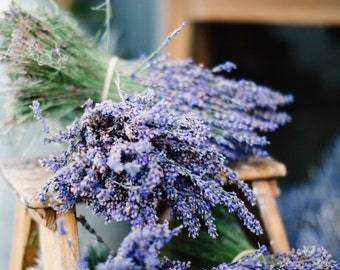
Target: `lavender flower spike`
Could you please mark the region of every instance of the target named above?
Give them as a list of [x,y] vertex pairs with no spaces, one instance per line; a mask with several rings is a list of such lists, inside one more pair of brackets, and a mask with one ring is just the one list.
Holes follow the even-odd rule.
[[42,128],[43,132],[45,132],[47,135],[49,132],[49,128],[46,123],[45,119],[43,118],[42,113],[40,108],[40,104],[39,102],[35,100],[32,105],[28,106],[33,110],[34,116],[34,118],[38,120]]

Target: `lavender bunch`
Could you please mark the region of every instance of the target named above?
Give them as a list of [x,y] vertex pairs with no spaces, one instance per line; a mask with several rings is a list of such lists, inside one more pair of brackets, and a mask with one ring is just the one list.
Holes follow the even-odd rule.
[[169,242],[171,238],[179,233],[181,229],[180,226],[170,231],[166,222],[165,224],[149,225],[145,226],[145,227],[132,230],[129,235],[125,237],[115,256],[110,256],[105,263],[99,264],[96,269],[100,270],[104,270],[108,269],[113,270],[118,269],[116,270],[124,269],[129,270],[160,269],[187,269],[190,267],[190,263],[176,261],[172,261],[165,257],[162,259],[159,258],[160,252],[159,250],[163,247],[165,243]]
[[333,257],[322,247],[311,246],[307,246],[297,249],[293,249],[288,252],[283,252],[275,254],[270,254],[265,246],[262,246],[252,254],[245,257],[233,263],[229,264],[223,263],[216,267],[214,267],[210,270],[232,270],[255,269],[269,270],[272,269],[305,269],[309,270],[316,269],[325,269],[336,270],[340,269],[340,264],[331,258]]
[[[191,236],[196,237],[203,221],[212,237],[218,236],[210,208],[221,204],[230,212],[235,212],[249,230],[257,234],[263,233],[259,223],[249,211],[242,200],[233,192],[228,192],[223,188],[225,180],[227,185],[236,185],[241,189],[251,203],[255,203],[252,192],[245,183],[237,179],[235,173],[228,168],[225,157],[217,152],[213,144],[206,143],[209,131],[201,121],[190,115],[170,113],[171,100],[161,100],[155,103],[152,93],[148,92],[119,103],[114,103],[109,100],[93,105],[90,100],[85,106],[85,113],[65,130],[60,130],[56,136],[46,135],[45,143],[59,142],[68,144],[68,148],[61,154],[42,160],[42,165],[54,172],[54,176],[45,184],[40,193],[40,202],[44,204],[49,198],[49,191],[52,195],[52,206],[59,211],[66,211],[78,201],[82,201],[88,204],[95,215],[104,215],[107,221],[127,221],[133,226],[143,226],[154,223],[158,220],[156,208],[158,202],[164,201],[171,207],[177,219],[181,220]],[[39,109],[39,105],[36,101],[32,106],[36,117],[41,121],[44,130],[48,131]]]
[[244,80],[230,80],[215,74],[224,70],[229,71],[236,67],[230,62],[215,67],[212,71],[201,66],[194,64],[192,60],[178,61],[166,61],[166,57],[159,57],[149,63],[148,67],[138,74],[134,74],[133,78],[138,82],[157,91],[158,98],[171,97],[175,109],[179,112],[184,113],[193,112],[199,116],[211,130],[209,141],[217,146],[220,152],[229,160],[235,160],[246,159],[249,155],[264,156],[269,154],[262,149],[270,142],[261,133],[274,131],[280,126],[288,122],[290,118],[286,113],[278,111],[281,106],[291,103],[293,99],[291,95],[285,95],[262,86],[257,85],[253,82]]
[[[89,98],[99,103],[106,76],[106,72],[108,68],[110,57],[100,50],[93,39],[89,39],[78,26],[75,20],[67,14],[61,11],[56,14],[41,7],[30,13],[22,9],[12,1],[9,10],[3,13],[0,19],[0,63],[5,64],[7,74],[10,79],[10,89],[11,99],[6,124],[16,125],[33,121],[32,111],[28,108],[34,100],[39,100],[45,116],[59,120],[67,120],[68,123],[81,114],[80,106]],[[130,80],[129,75],[123,72],[121,60],[114,69],[120,71],[120,80],[126,87],[125,91],[138,89],[138,85]],[[117,91],[110,91],[109,98],[117,102],[121,101]],[[110,89],[118,89],[113,81]]]
[[[125,237],[118,250],[115,254],[109,256],[106,261],[97,265],[96,270],[116,269],[147,270],[151,269],[164,270],[168,270],[172,269],[183,270],[191,268],[191,262],[174,261],[165,256],[161,260],[160,255],[160,249],[175,236],[179,234],[181,227],[177,227],[172,230],[169,230],[167,221],[163,224],[147,225],[148,226],[133,229],[128,236]],[[303,269],[307,270],[322,269],[336,270],[340,269],[340,264],[331,258],[333,257],[323,247],[309,246],[305,246],[301,248],[287,252],[282,252],[274,254],[270,254],[267,248],[263,245],[259,249],[248,255],[232,263],[222,263],[217,266],[211,268],[211,270],[235,270],[258,269],[264,270],[287,269]],[[86,269],[86,260],[81,260],[83,268],[80,269]]]
[[[39,100],[45,116],[68,121],[81,114],[79,107],[89,98],[99,103],[111,57],[101,52],[92,41],[88,40],[70,17],[64,14],[59,16],[39,10],[30,14],[13,4],[10,9],[0,21],[1,36],[0,49],[1,62],[7,64],[7,74],[11,78],[12,108],[9,123],[16,124],[32,121],[32,114],[28,107],[35,100]],[[273,131],[290,120],[288,114],[279,112],[279,107],[292,101],[292,96],[284,95],[246,80],[235,81],[216,75],[223,70],[230,71],[237,67],[232,63],[227,62],[209,70],[200,65],[195,65],[192,60],[178,61],[168,61],[164,56],[156,57],[158,53],[181,29],[181,27],[167,38],[164,43],[149,58],[127,62],[119,59],[113,70],[119,74],[123,92],[129,95],[134,95],[143,91],[147,85],[157,93],[158,99],[165,97],[172,97],[175,110],[184,114],[193,112],[199,116],[211,130],[209,141],[218,147],[220,152],[229,160],[237,160],[246,159],[249,155],[262,156],[268,155],[264,148],[269,142],[263,133]],[[119,103],[120,97],[117,93],[117,84],[112,80],[108,98]]]

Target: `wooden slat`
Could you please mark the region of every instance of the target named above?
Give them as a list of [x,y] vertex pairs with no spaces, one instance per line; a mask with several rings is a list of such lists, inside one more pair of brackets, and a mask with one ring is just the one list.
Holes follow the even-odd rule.
[[192,57],[193,39],[193,24],[199,22],[228,22],[264,24],[316,25],[340,26],[340,0],[167,0],[167,6],[166,21],[163,33],[164,37],[169,34],[183,22],[187,22],[187,27],[174,39],[165,50],[170,53],[171,59],[177,60]]
[[340,0],[334,0],[260,0],[199,0],[182,0],[173,2],[183,7],[190,21],[203,22],[246,22],[259,23],[282,24],[336,25],[340,25]]
[[233,169],[237,172],[240,179],[243,180],[250,181],[260,179],[269,179],[273,178],[282,177],[286,175],[286,168],[284,164],[275,160],[271,158],[251,158],[246,162],[238,162],[231,164],[232,169]]
[[0,172],[3,177],[8,183],[12,190],[17,196],[26,206],[26,207],[35,209],[38,208],[45,208],[50,206],[47,204],[40,204],[38,200],[38,195],[40,190],[42,186],[45,182],[52,174],[44,168],[38,165],[37,160],[29,159],[31,160],[23,159],[15,159],[1,162]]

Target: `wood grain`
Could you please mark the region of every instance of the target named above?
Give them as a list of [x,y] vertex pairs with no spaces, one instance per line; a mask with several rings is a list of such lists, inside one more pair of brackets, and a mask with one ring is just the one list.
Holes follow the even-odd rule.
[[16,211],[15,224],[13,236],[12,245],[10,265],[10,270],[19,270],[26,269],[35,265],[35,260],[38,256],[38,228],[31,218],[26,207],[20,202],[17,203]]
[[163,33],[164,36],[168,35],[184,21],[187,25],[180,35],[170,42],[167,51],[170,55],[172,59],[178,60],[192,57],[193,39],[194,24],[200,22],[210,23],[209,22],[266,24],[301,25],[311,25],[318,26],[322,25],[331,26],[336,26],[340,25],[340,0],[234,0],[166,0],[167,7],[166,20]]

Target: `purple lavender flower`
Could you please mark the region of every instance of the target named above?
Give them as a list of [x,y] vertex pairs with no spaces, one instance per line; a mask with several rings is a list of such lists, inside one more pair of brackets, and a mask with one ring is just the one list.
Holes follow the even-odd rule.
[[42,113],[40,109],[40,103],[37,101],[33,101],[32,105],[28,106],[33,110],[34,114],[34,118],[38,120],[41,126],[44,133],[47,134],[49,133],[49,127],[48,127],[46,122],[42,115]]
[[278,200],[281,210],[282,217],[284,221],[290,242],[293,247],[297,247],[305,245],[321,245],[334,255],[337,260],[340,260],[340,232],[339,228],[340,224],[340,187],[339,183],[340,175],[340,137],[338,136],[330,145],[324,155],[319,169],[309,176],[303,185],[293,186],[282,194]]
[[288,122],[290,118],[287,114],[277,111],[281,106],[291,103],[293,99],[291,95],[284,95],[262,86],[258,86],[253,82],[244,80],[236,81],[227,79],[221,76],[215,76],[214,72],[219,72],[225,69],[229,70],[235,66],[230,62],[217,66],[212,72],[201,65],[195,65],[192,60],[178,61],[167,61],[161,57],[150,62],[150,67],[139,74],[135,74],[134,79],[140,83],[155,90],[158,98],[171,97],[176,111],[183,113],[193,112],[210,127],[209,141],[219,148],[219,152],[223,154],[228,161],[246,159],[249,155],[262,156],[268,156],[267,152],[263,148],[270,142],[260,133],[271,132]]
[[333,260],[331,255],[322,247],[310,246],[306,246],[296,250],[294,249],[288,252],[283,252],[275,254],[270,254],[265,246],[261,246],[257,251],[233,263],[229,264],[223,263],[211,269],[212,270],[225,270],[260,269],[264,270],[275,269],[302,269],[306,270],[323,269],[329,269],[336,270],[340,269],[340,264]]
[[231,212],[236,212],[246,227],[256,234],[263,233],[259,223],[245,206],[244,202],[233,192],[227,192],[223,187],[227,178],[226,185],[237,185],[246,194],[249,201],[254,203],[251,190],[235,178],[235,174],[228,168],[225,157],[218,152],[213,144],[208,143],[209,130],[203,123],[192,115],[182,113],[178,115],[170,110],[172,100],[165,99],[154,102],[152,93],[145,93],[117,104],[109,100],[95,105],[90,102],[86,105],[84,114],[65,130],[61,130],[49,142],[65,142],[69,147],[60,154],[41,161],[43,166],[52,170],[54,175],[41,190],[40,199],[42,203],[46,201],[48,192],[52,192],[52,207],[59,211],[66,211],[78,201],[82,201],[89,205],[95,215],[104,215],[107,221],[127,221],[133,226],[144,226],[148,224],[155,224],[158,218],[156,208],[158,202],[164,201],[172,208],[177,219],[182,221],[190,236],[196,237],[203,221],[212,237],[218,236],[211,211],[212,206],[223,205]]
[[213,73],[218,73],[223,71],[230,72],[234,69],[236,69],[237,68],[235,64],[229,61],[226,62],[222,64],[220,64],[214,67],[212,70]]
[[169,242],[171,238],[179,233],[181,229],[180,226],[170,231],[166,222],[165,224],[149,225],[142,227],[133,229],[129,235],[125,237],[115,256],[110,256],[105,263],[99,265],[96,269],[100,270],[104,270],[108,269],[113,270],[117,269],[118,270],[123,269],[130,270],[163,269],[188,269],[191,264],[177,261],[172,261],[167,258],[161,259],[159,258],[160,250],[164,245],[165,243]]
[[68,232],[65,228],[65,220],[63,218],[59,218],[58,220],[57,218],[57,228],[60,235],[64,235],[68,234]]

